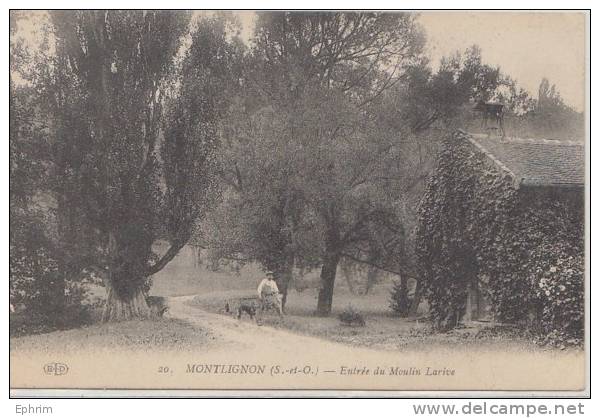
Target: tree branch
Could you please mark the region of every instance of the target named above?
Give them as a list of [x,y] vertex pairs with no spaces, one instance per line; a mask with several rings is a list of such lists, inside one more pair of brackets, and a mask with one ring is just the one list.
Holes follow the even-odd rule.
[[414,276],[405,270],[401,268],[397,271],[379,264],[371,260],[367,260],[361,259],[350,254],[343,252],[341,255],[344,257],[356,262],[374,267],[380,270],[400,276],[402,275],[414,278]]
[[157,273],[161,270],[176,256],[186,243],[186,241],[174,241],[171,245],[168,251],[154,264],[148,267],[145,274],[146,277],[150,276]]

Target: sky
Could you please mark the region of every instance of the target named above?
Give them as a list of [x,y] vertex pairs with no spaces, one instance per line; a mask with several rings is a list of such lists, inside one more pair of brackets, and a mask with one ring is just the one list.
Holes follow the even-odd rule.
[[504,73],[517,80],[520,85],[535,96],[542,78],[547,77],[551,84],[555,84],[565,102],[578,110],[583,110],[585,106],[586,34],[585,27],[586,21],[584,13],[530,12],[430,12],[421,14],[419,20],[427,34],[427,53],[435,66],[439,63],[440,57],[450,55],[457,50],[463,50],[473,44],[481,46],[483,62],[492,65],[498,65]]
[[[551,84],[555,85],[566,103],[580,111],[585,108],[586,34],[586,20],[584,12],[458,12],[421,12],[419,20],[427,35],[426,53],[430,58],[433,66],[437,67],[441,58],[466,49],[474,44],[481,46],[483,61],[489,65],[499,66],[504,73],[517,80],[518,84],[536,98],[539,84],[544,77],[548,78]],[[257,14],[250,11],[233,12],[238,16],[243,26],[242,37],[247,39],[251,37]],[[22,31],[29,32],[26,36],[35,37],[32,25],[22,21]],[[38,17],[44,13],[37,12]]]

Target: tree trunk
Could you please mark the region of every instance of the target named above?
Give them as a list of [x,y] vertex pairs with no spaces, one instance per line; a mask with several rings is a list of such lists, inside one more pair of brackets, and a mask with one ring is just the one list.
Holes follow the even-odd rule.
[[102,322],[109,322],[136,319],[145,319],[150,317],[150,310],[147,304],[142,285],[143,280],[138,280],[138,286],[125,293],[117,291],[114,285],[118,279],[124,279],[118,276],[122,273],[116,270],[118,247],[116,234],[111,230],[108,234],[108,244],[109,262],[107,276],[104,282],[107,294],[104,310],[102,317]]
[[344,273],[345,278],[349,289],[349,292],[354,295],[355,294],[356,294],[352,281],[351,274],[348,274]]
[[349,290],[352,295],[356,294],[355,291],[354,286],[352,282],[352,271],[349,263],[342,263],[341,266],[342,272],[348,286]]
[[334,285],[337,269],[340,259],[340,254],[335,252],[327,252],[324,258],[321,274],[321,287],[318,295],[317,310],[317,315],[322,316],[329,316],[331,312],[332,306]]
[[421,283],[418,279],[416,282],[415,288],[414,295],[409,311],[409,315],[412,316],[416,316],[418,311],[418,308],[420,304],[421,300],[422,287]]
[[151,317],[151,312],[147,304],[145,295],[142,289],[136,289],[129,297],[123,297],[118,294],[108,280],[106,283],[107,289],[107,297],[102,318],[102,322],[110,322],[135,319],[147,319]]
[[201,267],[202,263],[202,248],[200,247],[196,247],[195,250],[195,267],[197,268]]
[[369,266],[368,268],[367,275],[367,279],[365,287],[365,292],[363,294],[368,295],[370,291],[376,283],[378,278],[378,269],[374,267]]
[[408,281],[407,277],[403,275],[399,278],[397,291],[396,300],[398,304],[398,314],[402,317],[408,316],[410,308],[409,304],[408,291]]
[[276,277],[276,281],[279,291],[282,295],[282,308],[285,313],[285,307],[287,299],[289,284],[292,278],[293,272],[293,262],[287,262],[283,269],[277,272]]

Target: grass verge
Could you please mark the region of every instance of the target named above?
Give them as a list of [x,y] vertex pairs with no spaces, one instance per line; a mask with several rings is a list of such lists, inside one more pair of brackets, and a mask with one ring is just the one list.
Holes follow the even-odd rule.
[[10,339],[10,351],[49,351],[65,353],[100,350],[116,351],[123,350],[131,351],[146,350],[160,351],[165,350],[186,351],[210,344],[214,338],[207,330],[197,328],[183,321],[172,318],[162,318],[162,319],[138,321],[127,321],[92,325],[81,328],[13,338]]

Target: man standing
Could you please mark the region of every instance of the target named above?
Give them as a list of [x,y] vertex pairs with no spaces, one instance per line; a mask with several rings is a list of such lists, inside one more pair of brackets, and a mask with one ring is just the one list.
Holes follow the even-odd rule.
[[272,273],[267,273],[267,277],[261,281],[258,287],[257,291],[261,301],[262,306],[261,308],[262,312],[271,308],[275,308],[281,317],[283,315],[282,308],[282,296],[279,292],[278,287],[272,276]]

